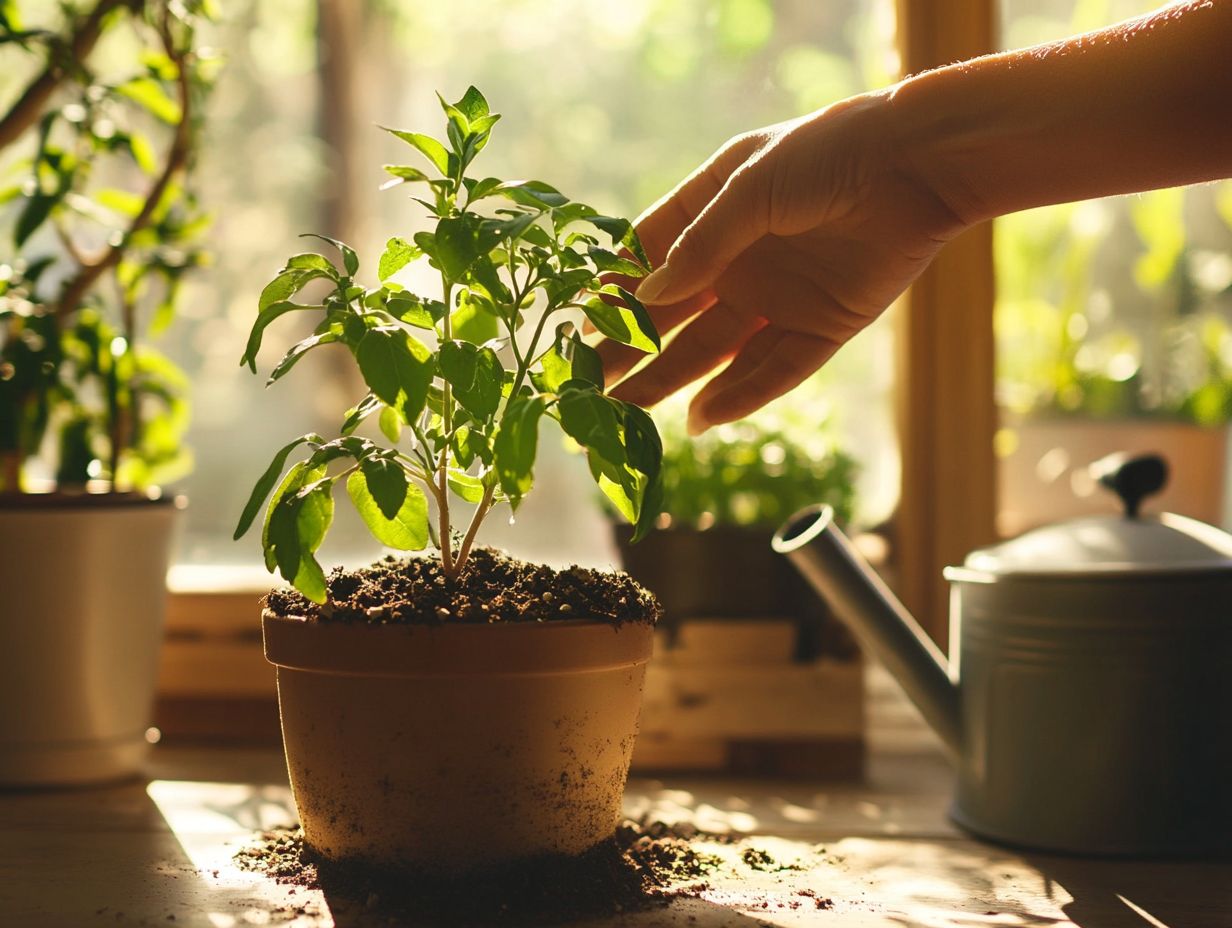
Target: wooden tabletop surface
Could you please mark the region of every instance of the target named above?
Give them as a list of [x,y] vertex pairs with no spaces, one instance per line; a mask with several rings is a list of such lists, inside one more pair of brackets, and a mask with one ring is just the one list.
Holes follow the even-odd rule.
[[[730,861],[699,898],[676,900],[669,908],[586,922],[588,928],[660,926],[746,928],[757,926],[1082,926],[1086,928],[1232,928],[1232,862],[1128,862],[1068,858],[1018,852],[972,840],[944,817],[951,776],[930,738],[912,719],[897,725],[893,709],[876,712],[868,775],[859,783],[809,784],[709,779],[631,780],[626,799],[630,816],[650,812],[667,821],[691,820],[706,830],[731,829],[750,836],[737,845],[710,847]],[[151,760],[149,781],[84,790],[0,793],[0,925],[38,928],[89,928],[104,925],[155,925],[179,928],[238,928],[250,925],[365,928],[390,924],[308,890],[284,886],[236,868],[231,857],[261,829],[289,824],[294,818],[281,757],[274,751],[158,747]],[[796,869],[759,871],[740,865],[740,853],[751,846]],[[815,897],[832,901],[823,909],[814,904]]]

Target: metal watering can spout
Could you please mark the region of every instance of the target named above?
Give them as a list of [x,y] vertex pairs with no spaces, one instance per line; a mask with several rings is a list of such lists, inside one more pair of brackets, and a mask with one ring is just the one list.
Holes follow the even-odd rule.
[[957,686],[950,678],[943,654],[834,523],[832,507],[818,504],[793,515],[776,534],[772,542],[774,550],[786,556],[843,623],[851,629],[864,648],[877,657],[890,671],[949,750],[956,757],[961,751],[961,729]]

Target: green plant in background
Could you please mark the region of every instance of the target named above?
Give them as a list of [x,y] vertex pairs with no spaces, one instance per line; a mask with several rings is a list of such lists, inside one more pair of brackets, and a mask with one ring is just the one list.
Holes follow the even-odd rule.
[[[551,418],[587,452],[591,472],[605,494],[642,536],[660,509],[662,447],[655,425],[643,410],[605,395],[602,363],[563,316],[585,316],[602,334],[650,353],[659,350],[659,338],[646,310],[621,283],[645,275],[649,263],[630,223],[569,200],[549,184],[467,175],[473,160],[486,145],[497,119],[474,86],[454,105],[440,99],[447,118],[447,144],[420,133],[389,130],[423,156],[432,173],[407,165],[386,165],[395,182],[423,185],[420,203],[434,220],[433,230],[390,240],[378,263],[379,287],[368,289],[355,282],[360,260],[350,246],[327,239],[340,254],[341,264],[315,253],[295,255],[261,293],[258,313],[242,362],[254,370],[266,326],[286,314],[309,311],[323,315],[312,335],[293,346],[268,378],[272,385],[306,354],[321,345],[341,344],[350,352],[369,391],[344,417],[337,439],[305,434],[280,450],[254,489],[234,535],[246,533],[271,490],[261,537],[267,565],[319,604],[328,598],[324,574],[315,556],[332,522],[334,485],[343,480],[353,504],[378,542],[403,551],[438,547],[445,576],[453,579],[464,569],[479,527],[495,505],[507,501],[514,509],[531,488],[541,418]],[[393,279],[411,263],[424,257],[441,276],[441,299],[412,294]],[[295,303],[291,299],[313,281],[324,281],[328,292],[320,303]],[[452,497],[475,506],[466,529],[455,533]],[[354,434],[368,417],[376,417],[384,443]],[[310,452],[279,480],[290,454],[302,446]],[[436,522],[430,518],[428,500],[435,502]],[[422,342],[415,330],[425,333],[436,346]],[[544,347],[553,316],[558,322]]]
[[1232,184],[1223,184],[1211,198],[1207,189],[1157,191],[1140,196],[1055,207],[1005,217],[997,223],[996,250],[998,278],[998,389],[1003,406],[1022,415],[1073,415],[1098,418],[1157,417],[1214,426],[1232,418],[1232,252],[1200,245],[1187,226],[1186,198],[1209,199],[1228,230],[1232,228]]
[[674,424],[663,428],[664,449],[662,471],[666,508],[658,523],[663,527],[705,529],[715,525],[777,527],[791,514],[811,504],[829,503],[844,522],[851,518],[855,500],[855,480],[859,467],[852,457],[832,445],[822,451],[802,443],[793,432],[776,424],[765,424],[753,419],[718,427],[697,438],[689,438],[682,427]]
[[[63,3],[58,28],[26,27],[15,1],[0,0],[0,52],[42,61],[0,121],[0,153],[14,155],[0,163],[7,186],[0,188],[0,209],[12,226],[7,249],[0,250],[0,491],[21,491],[23,466],[38,455],[48,441],[57,446],[54,477],[62,490],[99,477],[114,490],[139,489],[182,475],[190,462],[180,440],[187,425],[186,380],[177,368],[143,341],[165,329],[173,318],[181,277],[206,259],[196,240],[206,223],[185,180],[194,158],[203,99],[215,67],[195,46],[195,29],[212,12],[205,0],[150,2],[102,0],[88,7]],[[120,35],[131,47],[129,74],[115,81],[92,73],[91,56],[99,42]],[[161,147],[148,130],[167,137]]]

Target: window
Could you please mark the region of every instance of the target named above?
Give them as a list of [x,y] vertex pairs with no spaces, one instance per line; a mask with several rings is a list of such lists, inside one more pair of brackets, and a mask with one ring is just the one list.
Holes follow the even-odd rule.
[[[196,398],[192,440],[198,466],[184,486],[192,501],[181,559],[189,564],[254,563],[255,543],[230,541],[235,518],[255,477],[284,436],[335,429],[337,413],[362,395],[323,351],[305,360],[297,376],[264,393],[259,380],[237,366],[260,287],[296,245],[296,233],[316,229],[348,239],[364,255],[378,254],[387,236],[415,231],[403,192],[379,192],[382,162],[405,161],[406,149],[375,125],[431,127],[439,120],[433,90],[459,96],[469,82],[481,87],[503,115],[499,143],[482,156],[495,175],[545,177],[572,196],[619,215],[634,215],[663,193],[734,133],[778,121],[896,78],[892,5],[884,0],[848,0],[820,5],[806,0],[642,0],[614,6],[594,0],[471,0],[465,6],[278,0],[229,3],[215,40],[229,61],[214,97],[204,160],[204,199],[216,215],[212,241],[218,266],[195,280],[185,317],[173,332],[175,353],[194,375]],[[811,385],[767,414],[795,416],[812,428],[827,415],[842,444],[863,461],[862,512],[868,521],[888,516],[897,496],[897,461],[890,401],[892,326],[883,322],[851,346]],[[487,540],[539,561],[607,564],[615,560],[606,525],[583,460],[568,454],[546,427],[537,481],[554,492],[533,494],[518,512],[516,532],[499,516],[486,525]],[[323,560],[361,563],[378,553],[360,523],[342,505]],[[274,336],[261,370],[266,371],[286,341]]]

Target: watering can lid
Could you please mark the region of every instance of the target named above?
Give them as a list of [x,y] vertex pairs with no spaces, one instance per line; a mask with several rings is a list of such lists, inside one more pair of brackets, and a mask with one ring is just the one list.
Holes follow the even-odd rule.
[[1162,488],[1167,478],[1167,464],[1159,455],[1114,455],[1092,464],[1092,473],[1102,485],[1121,496],[1123,514],[1090,516],[1035,529],[1002,544],[975,551],[966,558],[965,568],[985,574],[1056,575],[1190,573],[1232,569],[1232,535],[1203,522],[1175,514],[1139,515],[1141,500]]

